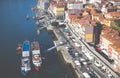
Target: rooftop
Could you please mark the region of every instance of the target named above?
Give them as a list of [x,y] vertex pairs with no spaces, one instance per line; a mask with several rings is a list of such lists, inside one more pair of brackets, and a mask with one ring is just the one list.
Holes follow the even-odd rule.
[[87,16],[82,17],[79,15],[73,14],[69,14],[69,18],[71,23],[73,22],[79,24],[81,24],[83,26],[90,26],[91,23],[92,26],[96,26],[96,21],[95,20],[91,20],[91,19],[90,15],[85,15]]
[[110,12],[110,14],[109,12],[110,16],[116,16],[120,17],[120,12]]
[[[51,1],[50,4],[55,7],[59,7],[57,8],[61,7],[64,7],[65,6],[65,2],[63,2],[64,0],[60,0],[60,2],[54,1]],[[61,2],[62,1],[62,4]]]
[[111,46],[112,47],[118,52],[120,52],[120,46],[119,48],[120,44],[120,39],[119,32],[118,31],[111,28],[107,26],[103,26],[102,35],[102,36],[108,40],[112,43]]

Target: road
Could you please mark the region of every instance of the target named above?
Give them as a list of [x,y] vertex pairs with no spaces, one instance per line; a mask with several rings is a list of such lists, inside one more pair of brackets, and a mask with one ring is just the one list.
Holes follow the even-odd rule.
[[[99,69],[93,64],[88,66],[90,67],[88,68],[92,68],[92,71],[93,69],[95,73],[96,71],[97,76],[100,76],[102,78],[107,78],[107,75],[104,73],[99,70],[101,69]],[[87,60],[88,60],[88,56],[87,58],[84,53],[83,53],[81,48],[80,47],[76,47],[74,43],[70,40],[69,41],[72,46],[74,46],[74,47],[76,51],[74,52],[77,52],[83,55],[83,57]],[[62,32],[60,33],[64,32],[62,28],[60,31]],[[79,41],[77,40],[76,40],[77,42]],[[88,48],[87,51],[89,51]],[[77,60],[79,58],[78,56]],[[72,33],[72,35],[73,35],[73,34]],[[86,69],[85,68],[85,70],[86,70]]]
[[[120,77],[118,73],[116,72],[115,71],[113,65],[111,64],[104,58],[97,52],[92,48],[85,42],[81,40],[78,40],[79,42],[83,44],[86,48],[87,49],[88,49],[90,53],[94,54],[94,56],[98,58],[102,63],[103,64],[112,72],[112,74],[115,78],[119,78]],[[76,35],[75,34],[72,30],[71,28],[70,30],[71,32],[76,38],[77,39]],[[67,22],[66,25],[68,25]]]

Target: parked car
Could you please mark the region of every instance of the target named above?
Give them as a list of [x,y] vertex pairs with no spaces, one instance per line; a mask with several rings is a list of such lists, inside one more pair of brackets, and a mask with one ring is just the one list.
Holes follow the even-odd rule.
[[81,67],[81,65],[79,61],[80,60],[75,60],[74,62],[76,66]]
[[81,65],[86,66],[87,66],[87,64],[86,59],[82,58],[80,58],[80,61]]
[[76,52],[74,53],[76,57],[80,56],[78,55],[80,54]]
[[76,41],[73,37],[72,40],[71,38],[72,42],[76,42]]
[[91,78],[91,76],[86,72],[83,73],[83,74],[85,78]]
[[113,64],[114,62],[115,61],[108,56],[102,51],[98,52],[110,63]]
[[78,43],[76,42],[74,43],[76,47],[80,47],[81,45]]

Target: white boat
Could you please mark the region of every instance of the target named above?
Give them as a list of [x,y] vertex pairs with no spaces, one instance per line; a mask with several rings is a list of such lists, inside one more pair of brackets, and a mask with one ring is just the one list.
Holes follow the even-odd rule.
[[31,43],[32,55],[32,62],[34,66],[34,69],[37,71],[39,71],[42,63],[42,60],[40,50],[39,42],[35,41]]

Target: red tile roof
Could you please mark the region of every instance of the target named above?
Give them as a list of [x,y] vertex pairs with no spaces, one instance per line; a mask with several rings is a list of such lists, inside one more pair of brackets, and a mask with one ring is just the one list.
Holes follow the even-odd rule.
[[120,2],[119,0],[102,0],[108,2],[109,1]]
[[52,1],[49,3],[53,6],[58,8],[66,6],[65,5],[65,4],[64,0],[59,0],[64,2],[62,4],[58,4],[60,3],[56,1]]
[[117,34],[119,34],[118,31],[111,28],[107,26],[103,26],[103,28],[102,32],[104,33],[101,35],[112,43],[111,46],[112,47],[118,52],[120,52],[120,36]]
[[92,14],[96,14],[97,13],[96,9],[91,9],[90,12]]
[[91,20],[90,15],[87,15],[83,17],[80,17],[80,15],[70,14],[69,17],[71,24],[72,22],[80,24],[83,26],[89,26],[91,23],[92,26],[96,26],[96,21],[95,20]]
[[110,12],[110,14],[109,12],[110,16],[116,16],[120,17],[120,12]]

